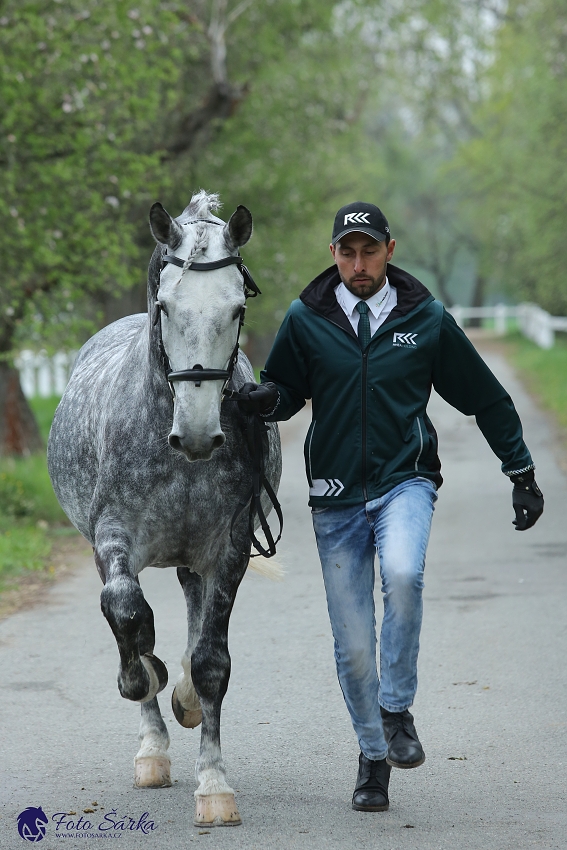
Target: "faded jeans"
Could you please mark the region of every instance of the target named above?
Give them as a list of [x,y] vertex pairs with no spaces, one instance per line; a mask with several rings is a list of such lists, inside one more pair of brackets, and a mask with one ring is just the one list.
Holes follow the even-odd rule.
[[[335,656],[338,678],[361,750],[368,759],[377,760],[387,756],[387,745],[384,737],[379,705],[392,712],[400,712],[412,706],[417,687],[417,663],[422,615],[423,574],[432,516],[437,495],[435,485],[424,478],[414,478],[400,484],[378,499],[352,506],[313,508],[312,517],[326,591],[328,608],[335,645]],[[374,566],[376,550],[379,556],[384,610],[380,640],[380,679],[377,672],[376,657],[376,626],[374,596],[375,571]]]

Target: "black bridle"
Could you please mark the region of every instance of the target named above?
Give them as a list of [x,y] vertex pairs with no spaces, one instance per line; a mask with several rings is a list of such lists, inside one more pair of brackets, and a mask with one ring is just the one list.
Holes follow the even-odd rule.
[[[226,389],[232,378],[235,365],[238,354],[241,329],[244,323],[246,306],[241,307],[237,339],[225,370],[205,368],[200,364],[196,364],[190,369],[175,371],[171,370],[168,358],[164,348],[161,330],[161,306],[157,300],[154,306],[153,325],[159,323],[160,346],[164,362],[166,377],[173,392],[172,383],[178,381],[193,381],[198,388],[202,381],[215,380],[223,380],[224,384],[222,392],[223,397],[233,398],[234,390],[227,394]],[[215,261],[205,262],[185,261],[175,256],[166,253],[162,257],[162,272],[165,264],[170,263],[185,270],[208,271],[226,267],[233,264],[238,266],[243,278],[245,299],[258,296],[261,292],[244,263],[241,256],[230,255]]]
[[[283,515],[280,503],[265,474],[265,456],[268,450],[268,424],[255,413],[245,414],[247,441],[252,460],[252,487],[238,505],[232,517],[230,531],[231,540],[234,546],[233,532],[235,523],[249,503],[248,534],[258,554],[268,558],[276,554],[276,546],[281,538],[283,527]],[[173,383],[179,381],[192,381],[199,388],[202,381],[223,380],[221,404],[225,399],[232,401],[247,400],[247,395],[227,388],[232,379],[239,349],[240,336],[245,317],[246,305],[241,306],[237,339],[225,370],[206,368],[196,363],[191,369],[172,371],[163,342],[161,323],[161,304],[156,300],[152,320],[153,326],[158,325],[159,343],[167,380],[174,397]],[[237,265],[243,277],[245,299],[262,294],[245,265],[241,256],[230,255],[215,261],[199,263],[185,260],[166,253],[162,257],[162,272],[166,264],[170,263],[185,270],[206,271],[219,269],[233,264]],[[262,486],[264,488],[278,518],[280,526],[278,536],[274,539],[261,503]],[[255,535],[254,524],[257,515],[268,546],[263,546]]]

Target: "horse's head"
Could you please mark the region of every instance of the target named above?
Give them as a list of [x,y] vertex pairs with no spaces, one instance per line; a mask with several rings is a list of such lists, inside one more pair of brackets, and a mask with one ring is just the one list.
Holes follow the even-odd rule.
[[[197,368],[226,370],[237,341],[240,316],[245,300],[243,277],[237,265],[233,264],[211,270],[201,271],[166,263],[161,271],[157,300],[161,313],[163,345],[173,371]],[[150,226],[155,239],[164,246],[164,252],[182,260],[207,263],[238,254],[238,248],[249,240],[252,230],[252,216],[247,208],[240,205],[227,223],[211,214],[211,208],[218,208],[218,196],[201,192],[196,195],[181,216],[174,220],[160,204],[153,204],[150,213]],[[204,380],[199,386],[193,381],[175,382],[174,415],[168,443],[191,461],[210,459],[214,450],[224,444],[225,437],[220,424],[220,409],[223,380]]]

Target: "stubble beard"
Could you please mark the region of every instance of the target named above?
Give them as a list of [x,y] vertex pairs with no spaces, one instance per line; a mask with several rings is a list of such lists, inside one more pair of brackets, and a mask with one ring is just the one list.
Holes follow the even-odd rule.
[[384,286],[386,278],[386,267],[384,270],[376,279],[366,275],[364,276],[369,279],[365,281],[357,281],[357,276],[355,275],[347,279],[340,274],[342,281],[348,290],[355,296],[365,300],[371,297]]

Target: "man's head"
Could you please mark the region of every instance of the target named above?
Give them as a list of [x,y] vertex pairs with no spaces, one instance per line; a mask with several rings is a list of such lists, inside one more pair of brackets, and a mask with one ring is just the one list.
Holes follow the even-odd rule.
[[362,299],[368,299],[384,286],[386,275],[386,265],[392,257],[395,246],[395,240],[391,239],[387,220],[379,208],[371,204],[360,202],[356,202],[341,208],[336,215],[330,248],[342,281],[350,292]]

